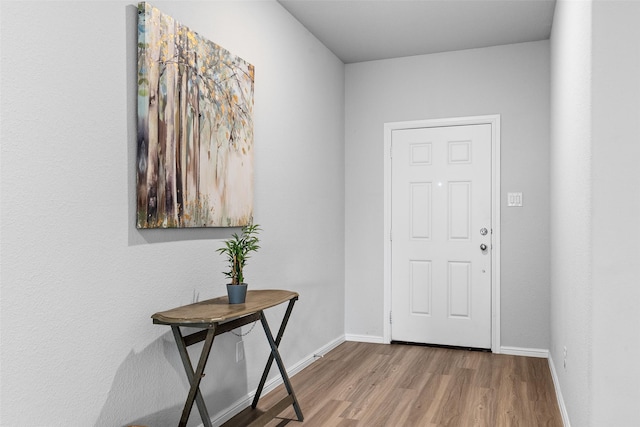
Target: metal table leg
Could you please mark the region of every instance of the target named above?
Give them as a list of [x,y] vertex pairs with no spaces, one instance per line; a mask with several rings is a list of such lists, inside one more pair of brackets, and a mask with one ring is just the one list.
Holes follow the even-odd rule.
[[206,336],[196,371],[194,372],[187,350],[187,345],[178,326],[173,325],[171,326],[184,367],[190,384],[190,388],[187,399],[184,406],[181,418],[179,423],[179,427],[185,427],[195,400],[203,422],[205,427],[212,427],[212,423],[199,387],[201,380],[204,375],[204,371],[212,346],[216,333],[215,325],[207,330]]
[[260,312],[260,319],[271,348],[271,352],[253,401],[252,406],[255,410],[274,359],[278,367],[287,391],[289,397],[284,400],[290,400],[293,405],[296,415],[299,421],[303,421],[303,415],[300,407],[292,387],[283,362],[279,353],[278,348],[286,327],[296,299],[289,300],[289,303],[285,315],[283,319],[277,336],[275,340],[274,339],[263,311]]

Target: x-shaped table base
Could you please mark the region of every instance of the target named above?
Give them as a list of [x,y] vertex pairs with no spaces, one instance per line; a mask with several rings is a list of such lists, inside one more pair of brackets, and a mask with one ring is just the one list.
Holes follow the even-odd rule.
[[[278,348],[291,314],[295,302],[298,298],[298,294],[285,291],[250,291],[259,296],[270,296],[262,293],[271,292],[287,292],[291,297],[279,302],[268,300],[254,304],[249,304],[249,294],[243,315],[227,321],[211,321],[205,324],[188,322],[183,318],[174,322],[167,321],[167,315],[175,311],[205,303],[194,304],[154,315],[154,323],[167,324],[171,326],[178,350],[186,372],[190,387],[180,420],[179,427],[186,426],[194,401],[198,409],[205,427],[213,427],[200,389],[200,385],[211,350],[215,336],[225,333],[252,322],[260,320],[271,349],[270,354],[251,406],[255,409],[262,393],[269,372],[274,360],[278,367],[288,394],[270,409],[251,422],[250,426],[259,426],[265,424],[291,404],[299,421],[303,421],[303,415],[281,357]],[[288,305],[277,335],[274,339],[263,310],[288,300]],[[186,348],[203,340],[204,344],[195,371]],[[203,330],[184,336],[179,326],[202,327]],[[227,317],[223,316],[223,320],[227,319],[233,314],[238,314],[238,310],[232,310]],[[251,311],[252,305],[256,306],[257,310]]]

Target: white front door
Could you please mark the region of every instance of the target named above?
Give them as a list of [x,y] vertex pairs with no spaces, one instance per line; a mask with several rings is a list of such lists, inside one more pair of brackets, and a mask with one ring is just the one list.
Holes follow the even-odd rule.
[[391,135],[391,316],[391,340],[402,341],[481,348],[491,348],[491,281],[492,183],[491,124],[395,129]]

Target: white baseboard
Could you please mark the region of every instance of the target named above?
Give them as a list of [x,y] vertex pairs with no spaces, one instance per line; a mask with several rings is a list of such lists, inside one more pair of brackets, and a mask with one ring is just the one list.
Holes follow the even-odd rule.
[[510,355],[531,357],[542,358],[549,358],[549,350],[545,349],[525,348],[518,347],[500,346],[500,353]]
[[570,427],[570,421],[567,410],[562,394],[559,381],[553,360],[549,353],[548,361],[554,386],[558,404],[563,422],[564,427]]
[[[308,355],[299,362],[288,368],[287,369],[287,374],[291,377],[301,371],[312,363],[317,359],[317,356],[323,356],[344,342],[345,342],[345,336],[341,336],[327,344],[316,351]],[[282,383],[282,379],[278,375],[275,379],[277,383],[272,389],[278,385]]]
[[[318,356],[323,356],[330,351],[345,341],[345,336],[340,336],[307,356],[297,363],[287,368],[287,373],[290,378],[292,377],[314,362]],[[220,425],[227,421],[251,404],[255,395],[257,390],[253,390],[244,397],[238,400],[229,407],[215,415],[211,420],[214,425]],[[261,396],[263,396],[267,394],[278,386],[284,382],[279,374],[273,378],[266,381]]]
[[345,337],[346,341],[359,342],[372,343],[381,344],[385,344],[383,337],[376,336],[364,335],[346,334]]

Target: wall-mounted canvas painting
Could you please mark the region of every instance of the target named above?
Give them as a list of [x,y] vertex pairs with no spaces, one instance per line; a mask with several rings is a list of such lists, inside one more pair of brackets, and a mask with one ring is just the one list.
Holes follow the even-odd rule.
[[137,228],[231,227],[247,225],[253,218],[253,123],[254,69],[252,65],[186,27],[143,1],[138,8],[138,85],[137,188]]

